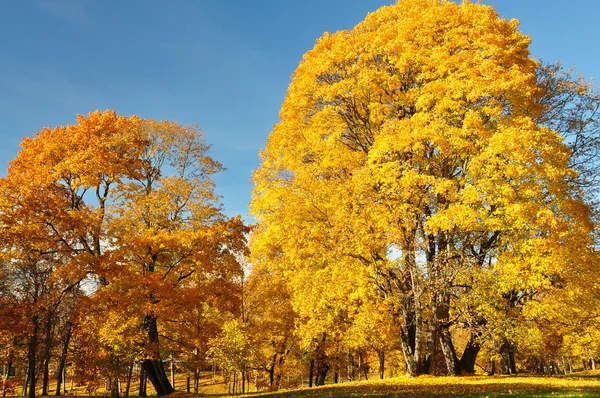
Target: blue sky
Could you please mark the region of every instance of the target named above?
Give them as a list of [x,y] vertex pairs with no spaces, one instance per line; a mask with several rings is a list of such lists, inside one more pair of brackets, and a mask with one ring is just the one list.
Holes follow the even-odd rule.
[[[212,155],[229,169],[217,177],[218,189],[228,214],[246,214],[251,192],[250,177],[259,164],[258,151],[264,147],[271,128],[278,120],[278,112],[290,81],[290,77],[302,56],[324,32],[351,28],[369,13],[393,0],[127,0],[20,0],[1,2],[0,10],[0,176],[6,173],[6,163],[16,156],[22,137],[31,135],[42,127],[72,124],[77,114],[84,114],[97,109],[112,109],[123,115],[135,114],[146,118],[176,120],[184,124],[199,123],[213,147]],[[600,77],[599,23],[600,2],[592,0],[532,0],[483,0],[487,4],[494,4],[500,15],[521,20],[521,30],[532,37],[531,51],[536,58],[549,61],[562,60],[565,66],[576,65],[577,71],[588,77]]]

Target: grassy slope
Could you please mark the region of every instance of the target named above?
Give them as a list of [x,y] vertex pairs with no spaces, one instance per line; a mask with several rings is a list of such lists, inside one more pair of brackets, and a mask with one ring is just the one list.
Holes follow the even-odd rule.
[[478,376],[450,378],[446,377],[426,377],[412,378],[397,378],[380,381],[358,382],[324,386],[317,388],[282,391],[277,393],[248,395],[254,396],[280,398],[291,397],[356,397],[360,396],[383,397],[503,397],[511,396],[516,397],[600,397],[600,380],[596,377],[557,377],[553,378],[541,377],[488,377]]

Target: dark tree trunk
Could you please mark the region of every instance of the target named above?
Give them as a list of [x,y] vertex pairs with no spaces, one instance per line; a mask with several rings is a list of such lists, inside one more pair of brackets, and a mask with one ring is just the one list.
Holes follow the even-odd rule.
[[147,314],[144,320],[144,324],[147,329],[149,341],[154,347],[153,359],[146,359],[142,364],[147,377],[153,385],[156,391],[159,396],[167,395],[174,392],[174,390],[167,376],[160,358],[159,347],[159,337],[157,327],[157,318],[151,315]]
[[138,395],[145,398],[147,396],[146,387],[146,373],[143,366],[140,368],[139,387],[139,391]]
[[33,332],[29,337],[28,348],[28,383],[29,383],[27,395],[28,398],[36,398],[36,359],[37,343],[38,325],[39,321],[37,316],[32,316]]
[[408,331],[405,327],[400,327],[401,341],[401,346],[406,366],[406,374],[411,377],[415,377],[418,376],[418,364],[415,360],[414,355],[414,348],[411,344],[410,337]]
[[504,374],[517,374],[514,354],[515,356],[515,349],[513,344],[506,339],[500,348],[501,360],[501,372]]
[[268,369],[269,373],[269,389],[274,392],[275,384],[274,385],[275,378],[275,371],[277,356],[277,352],[273,357],[272,359],[270,368]]
[[114,379],[116,380],[112,380],[111,387],[111,393],[110,397],[113,398],[119,398],[120,396],[119,387],[119,383],[118,379]]
[[47,315],[46,321],[44,325],[44,346],[42,364],[43,374],[42,385],[42,389],[41,396],[48,396],[49,380],[49,368],[51,352],[52,344],[52,327],[53,313],[49,312]]
[[199,386],[200,370],[199,368],[196,368],[194,372],[194,393],[196,393],[197,394],[199,390]]
[[57,377],[57,385],[55,395],[60,396],[61,394],[61,388],[65,378],[66,362],[70,340],[72,332],[72,326],[69,322],[66,327],[65,333],[63,337],[63,343],[59,360],[59,365]]
[[317,373],[315,383],[316,386],[321,386],[325,384],[326,376],[330,367],[327,363],[323,362],[319,362],[317,366]]
[[383,350],[379,350],[378,353],[379,372],[379,376],[383,381],[384,377],[385,357],[385,351]]
[[133,360],[130,364],[128,371],[127,378],[125,393],[126,398],[128,396],[129,396],[131,384],[131,382],[133,371],[134,364]]
[[477,356],[481,348],[481,346],[477,340],[475,335],[471,335],[470,339],[467,344],[464,350],[461,358],[459,363],[462,370],[464,372],[472,374],[475,373],[475,365]]
[[314,366],[314,359],[312,359],[310,360],[309,377],[309,387],[312,387],[313,385]]

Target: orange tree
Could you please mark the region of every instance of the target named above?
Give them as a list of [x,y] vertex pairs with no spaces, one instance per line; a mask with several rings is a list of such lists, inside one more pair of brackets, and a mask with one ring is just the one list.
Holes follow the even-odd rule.
[[[79,117],[74,125],[43,129],[32,138],[24,139],[22,149],[10,165],[6,178],[2,179],[2,227],[3,256],[37,264],[53,259],[57,264],[52,277],[66,281],[64,289],[83,280],[94,281],[92,289],[102,312],[131,307],[137,310],[137,322],[147,335],[142,366],[160,396],[173,391],[160,360],[158,319],[167,319],[182,306],[180,290],[195,288],[194,279],[204,274],[226,273],[239,267],[234,254],[243,250],[246,228],[238,217],[230,219],[224,216],[214,189],[212,175],[223,168],[208,155],[209,147],[198,127],[119,116],[114,111],[96,112]],[[99,337],[104,347],[121,347],[120,334],[103,328],[109,335]]]
[[[486,323],[485,313],[493,307],[472,299],[473,293],[490,287],[490,280],[502,282],[489,293],[500,302],[508,297],[539,298],[573,262],[577,247],[588,245],[587,208],[572,197],[569,182],[576,175],[568,166],[569,152],[559,133],[542,125],[538,117],[544,109],[539,100],[543,91],[537,80],[537,64],[529,55],[529,38],[517,30],[518,22],[501,19],[491,7],[478,4],[431,0],[400,0],[397,4],[379,9],[351,30],[323,35],[297,68],[280,113],[280,121],[273,129],[256,175],[252,211],[260,223],[251,240],[254,258],[285,270],[299,315],[310,313],[312,291],[324,290],[320,304],[331,314],[339,301],[352,306],[345,289],[367,280],[379,292],[380,302],[396,320],[408,375],[427,372],[438,340],[450,375],[472,370],[479,347],[477,326]],[[474,331],[461,358],[456,352],[450,330],[460,324]]]

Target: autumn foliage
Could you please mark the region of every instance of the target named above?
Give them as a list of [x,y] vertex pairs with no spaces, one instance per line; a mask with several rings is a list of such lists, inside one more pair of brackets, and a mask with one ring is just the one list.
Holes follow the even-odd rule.
[[[327,373],[344,353],[378,346],[369,342],[395,331],[408,375],[441,372],[448,374],[473,373],[477,355],[487,342],[502,360],[505,372],[514,372],[514,346],[524,328],[537,328],[537,322],[559,313],[565,296],[573,295],[598,273],[588,209],[574,181],[578,172],[571,168],[569,144],[547,121],[552,88],[542,84],[543,70],[529,54],[529,38],[517,31],[517,22],[500,19],[491,7],[479,4],[416,0],[406,0],[374,12],[352,30],[325,34],[306,55],[296,70],[280,114],[281,121],[274,127],[254,178],[255,187],[252,210],[260,224],[252,236],[253,260],[276,272],[282,272],[292,292],[291,302],[302,320],[299,330],[305,346],[322,365],[317,371]],[[456,336],[463,335],[462,355],[457,351]],[[378,320],[369,324],[362,310]],[[436,369],[442,357],[444,370]],[[588,295],[596,289],[585,285]]]
[[147,379],[159,396],[173,393],[176,371],[188,375],[187,392],[199,392],[203,371],[223,381],[227,392],[321,384],[373,377],[521,372],[553,373],[592,368],[600,354],[597,230],[600,132],[600,97],[595,87],[556,64],[542,64],[529,54],[530,39],[518,30],[518,21],[501,19],[491,7],[466,1],[402,0],[371,13],[352,30],[324,34],[300,62],[253,179],[252,213],[258,223],[251,229],[239,217],[227,217],[215,191],[214,175],[224,168],[211,154],[200,127],[119,115],[109,110],[80,115],[73,125],[45,128],[23,142],[0,185],[0,361],[5,392],[16,366],[25,380],[24,393],[48,395],[50,377],[57,378],[56,394],[64,393],[66,372],[90,393],[106,388],[113,397],[130,392],[133,378],[143,396]]

